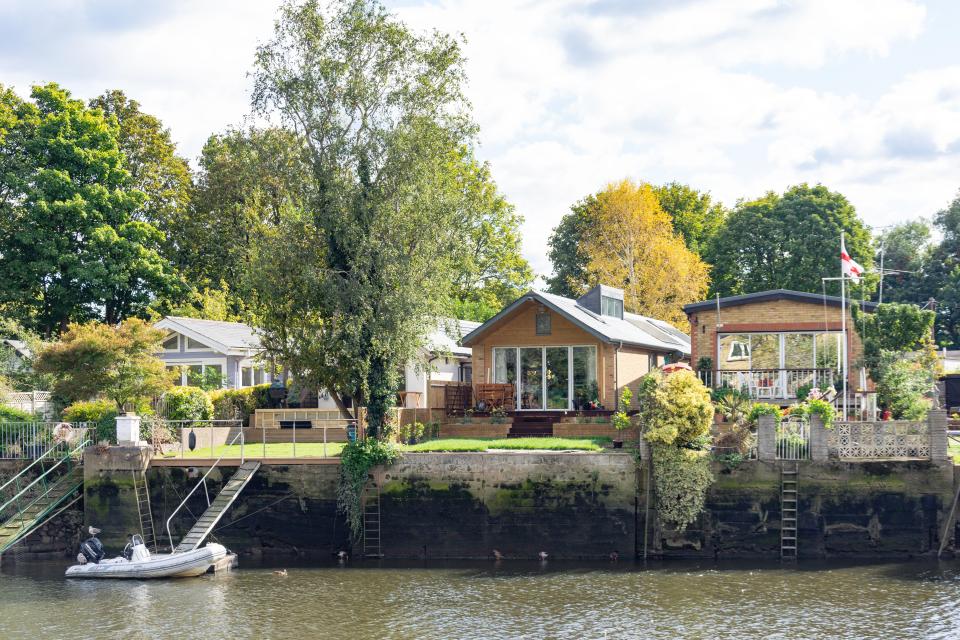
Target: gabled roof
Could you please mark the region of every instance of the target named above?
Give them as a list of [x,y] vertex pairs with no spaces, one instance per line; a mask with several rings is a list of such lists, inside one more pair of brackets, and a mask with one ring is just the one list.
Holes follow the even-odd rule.
[[26,342],[18,339],[4,339],[2,342],[14,350],[19,357],[24,358],[29,358],[32,356],[32,352]]
[[482,323],[456,319],[443,319],[437,330],[429,335],[427,341],[428,349],[434,353],[449,353],[455,356],[470,358],[472,349],[461,345],[463,337],[479,327]]
[[[840,307],[842,302],[840,297],[783,289],[776,289],[746,294],[719,298],[720,308],[737,306],[766,301],[788,300]],[[716,298],[686,305],[682,308],[687,314],[704,310],[716,309],[718,302]],[[847,306],[858,305],[865,311],[874,311],[878,303],[864,302],[848,299]]]
[[623,319],[597,314],[578,304],[576,300],[536,290],[530,290],[505,308],[495,316],[465,336],[462,343],[466,346],[471,345],[502,319],[514,312],[520,306],[528,302],[540,303],[558,313],[571,322],[604,342],[639,346],[659,351],[670,352],[680,351],[685,354],[690,354],[690,340],[688,336],[663,321],[626,312]]
[[236,355],[245,355],[252,351],[259,351],[261,347],[259,339],[254,330],[248,325],[241,323],[209,320],[171,316],[166,316],[153,326],[162,329],[167,329],[187,336],[210,347],[214,351]]

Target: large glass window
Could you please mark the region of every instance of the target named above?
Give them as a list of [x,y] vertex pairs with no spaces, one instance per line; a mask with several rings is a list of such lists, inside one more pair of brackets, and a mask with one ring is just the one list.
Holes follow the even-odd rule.
[[842,362],[842,333],[823,333],[816,336],[816,355],[815,362],[817,368],[839,370]]
[[775,369],[780,368],[780,338],[779,334],[755,334],[751,336],[751,368],[755,370],[760,369]]
[[546,384],[547,408],[566,410],[569,406],[569,347],[546,347]]
[[726,334],[720,336],[718,360],[718,369],[723,370],[746,370],[750,369],[750,334]]
[[520,409],[543,409],[543,348],[520,348]]
[[788,369],[805,369],[812,368],[814,363],[814,334],[792,333],[788,333],[784,335],[784,367]]
[[599,390],[597,382],[597,368],[596,347],[573,347],[573,372],[574,394],[574,408],[579,409],[585,407],[588,403],[595,402],[599,403]]
[[163,349],[169,351],[179,351],[179,334],[174,334],[166,339],[163,343]]
[[253,367],[241,367],[241,386],[246,387],[252,386],[254,384]]
[[493,382],[503,384],[513,384],[516,382],[517,352],[516,348],[493,348],[494,365]]

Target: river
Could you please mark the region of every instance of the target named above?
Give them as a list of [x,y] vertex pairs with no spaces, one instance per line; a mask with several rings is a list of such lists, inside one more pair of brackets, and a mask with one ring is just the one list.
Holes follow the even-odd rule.
[[533,639],[652,638],[884,638],[960,638],[960,563],[923,561],[842,566],[803,562],[793,569],[772,565],[658,563],[644,567],[630,563],[492,562],[484,563],[372,563],[303,567],[288,562],[286,578],[276,575],[273,567],[250,564],[230,573],[176,581],[133,582],[64,580],[62,563],[24,563],[5,568],[0,577],[0,639],[94,638],[287,639],[466,639],[489,638]]

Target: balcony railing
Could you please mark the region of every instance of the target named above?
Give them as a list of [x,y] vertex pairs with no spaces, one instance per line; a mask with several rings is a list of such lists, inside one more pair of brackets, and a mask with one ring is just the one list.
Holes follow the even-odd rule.
[[796,398],[798,389],[808,385],[812,388],[819,388],[833,385],[840,375],[835,369],[826,368],[796,369],[782,368],[784,369],[760,369],[735,371],[729,370],[702,370],[698,372],[701,381],[707,386],[713,388],[731,388],[741,390],[754,399],[784,400]]

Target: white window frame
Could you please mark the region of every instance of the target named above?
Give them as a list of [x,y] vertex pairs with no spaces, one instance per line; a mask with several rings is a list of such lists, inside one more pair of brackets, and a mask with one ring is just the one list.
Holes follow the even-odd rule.
[[[788,368],[785,366],[786,358],[785,348],[787,335],[813,335],[812,363],[807,367],[800,367],[800,369],[816,369],[817,355],[817,335],[837,335],[842,337],[839,339],[841,351],[836,371],[840,373],[843,369],[842,355],[846,350],[846,345],[841,331],[762,331],[760,332],[726,332],[717,334],[717,356],[716,366],[717,370],[725,371],[719,367],[724,360],[721,357],[721,342],[724,337],[735,336],[747,336],[748,340],[746,344],[748,351],[747,357],[734,359],[727,357],[726,362],[740,362],[747,359],[748,365],[748,370],[753,371],[753,349],[752,340],[755,335],[778,335],[778,346],[779,352],[777,369],[783,370]],[[733,344],[740,341],[734,341],[730,346],[730,352],[732,353]]]
[[227,370],[227,363],[226,359],[207,359],[205,360],[199,360],[177,361],[175,362],[167,361],[165,366],[171,366],[180,367],[181,381],[181,386],[188,386],[188,380],[187,376],[189,367],[194,366],[201,366],[201,375],[204,375],[207,366],[219,366],[223,377],[227,380],[229,385],[229,378]]
[[[189,342],[192,338],[188,336],[183,336],[183,342],[184,352],[205,352],[216,351],[213,347],[207,345],[198,348],[196,347],[189,347]],[[200,343],[200,340],[192,339],[196,342]]]
[[[181,342],[181,334],[173,332],[165,338],[162,344],[163,346],[163,351],[167,353],[176,353],[180,352]],[[176,347],[172,348],[165,346],[167,341],[168,341],[172,338],[176,338]]]
[[[515,388],[515,411],[573,411],[574,388],[574,372],[573,349],[583,347],[593,349],[597,372],[597,383],[600,383],[601,375],[598,344],[572,344],[562,345],[500,345],[491,347],[491,361],[493,365],[490,376],[495,376],[496,368],[496,349],[515,349],[517,373],[514,384]],[[566,348],[568,365],[567,385],[568,389],[567,405],[565,409],[547,408],[546,348]],[[521,399],[521,378],[519,374],[520,366],[520,349],[537,349],[541,349],[541,401],[542,407],[538,409],[524,409],[520,407]]]

